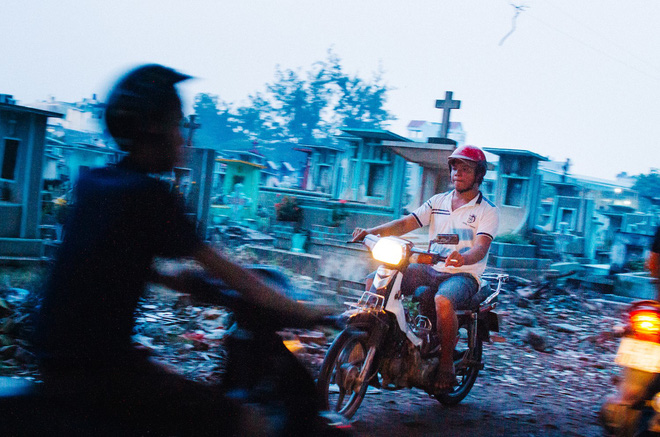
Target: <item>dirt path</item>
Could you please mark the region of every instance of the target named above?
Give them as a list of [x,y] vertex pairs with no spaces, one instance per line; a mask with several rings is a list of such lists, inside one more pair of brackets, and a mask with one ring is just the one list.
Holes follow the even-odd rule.
[[[512,354],[504,360],[500,348],[488,345],[485,355],[486,368],[481,372],[470,394],[462,403],[454,407],[445,407],[422,391],[417,389],[392,392],[375,390],[368,393],[362,405],[354,417],[354,426],[358,434],[362,436],[474,436],[601,436],[602,432],[596,415],[603,397],[608,390],[607,382],[616,369],[600,369],[596,377],[593,371],[577,368],[561,371],[552,369],[557,357],[538,357],[531,354]],[[530,371],[517,371],[511,367],[525,368]],[[508,347],[504,353],[511,354]],[[515,366],[505,363],[516,362]]]
[[511,437],[548,436],[602,436],[603,432],[598,419],[598,412],[603,401],[613,390],[620,368],[613,363],[619,340],[617,334],[628,304],[605,299],[600,294],[586,290],[552,288],[530,299],[525,297],[529,290],[512,287],[504,291],[498,311],[501,315],[501,334],[507,341],[484,344],[484,367],[467,399],[457,406],[447,408],[419,389],[391,391],[371,389],[353,419],[356,432],[362,436],[507,436]]
[[[582,290],[567,290],[560,287],[548,289],[530,298],[529,291],[510,285],[503,293],[498,311],[501,315],[501,334],[507,341],[484,345],[484,368],[467,398],[457,407],[445,407],[418,389],[394,391],[370,390],[354,418],[355,431],[361,436],[521,436],[602,436],[597,413],[605,397],[611,392],[619,369],[613,362],[619,340],[614,333],[627,306],[604,301],[598,293]],[[199,306],[159,287],[142,303],[138,318],[138,341],[191,379],[208,380],[221,379],[223,358],[222,343],[227,326],[225,309]],[[20,311],[10,313],[5,305],[3,341],[15,343],[0,348],[3,374],[35,376],[33,360],[23,347],[14,327],[10,333],[6,328],[9,319],[14,326]],[[316,373],[335,331],[322,333],[290,332],[290,338],[299,335],[304,342],[298,357]],[[11,305],[10,294],[3,297]]]

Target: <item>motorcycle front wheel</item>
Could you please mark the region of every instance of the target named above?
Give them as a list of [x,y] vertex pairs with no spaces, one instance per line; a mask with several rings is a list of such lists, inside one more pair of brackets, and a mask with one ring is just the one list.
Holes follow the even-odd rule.
[[[368,335],[363,332],[343,330],[330,347],[323,362],[318,378],[317,385],[326,409],[336,412],[349,419],[354,415],[365,396],[368,386],[368,380],[372,375],[369,368],[364,371],[368,349],[366,344]],[[367,376],[364,381],[359,381],[358,376],[363,372]]]
[[473,329],[471,323],[467,323],[459,327],[459,340],[454,351],[454,362],[456,377],[456,382],[450,392],[436,394],[435,398],[444,405],[455,405],[461,402],[469,393],[475,381],[482,366],[482,358],[483,344],[482,340],[475,335],[473,340]]

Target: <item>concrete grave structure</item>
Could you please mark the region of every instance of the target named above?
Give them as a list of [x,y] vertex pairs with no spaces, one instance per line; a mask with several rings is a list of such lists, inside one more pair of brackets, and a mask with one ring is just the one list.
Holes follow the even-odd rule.
[[63,114],[17,105],[10,95],[0,95],[0,260],[7,262],[26,260],[40,260],[43,255],[43,242],[40,237],[41,193],[43,177],[46,123],[48,117],[62,117]]
[[322,193],[329,194],[335,198],[339,198],[340,184],[344,178],[344,174],[345,169],[342,165],[342,155],[345,149],[344,147],[337,145],[304,145],[301,149],[309,150],[309,155],[306,170],[306,176],[303,182],[302,188],[306,190]]
[[259,188],[261,172],[266,166],[256,162],[247,161],[240,158],[255,158],[249,152],[243,153],[238,152],[234,153],[227,153],[227,157],[220,157],[215,160],[224,165],[225,171],[222,186],[222,198],[215,201],[211,208],[214,223],[221,217],[228,217],[232,220],[239,222],[245,219],[254,219],[258,208]]
[[547,158],[532,152],[524,150],[487,148],[483,149],[499,157],[493,202],[500,208],[500,234],[512,233],[517,234],[532,230],[536,224],[538,207],[540,200],[539,194],[542,180],[538,168],[538,162],[547,160]]

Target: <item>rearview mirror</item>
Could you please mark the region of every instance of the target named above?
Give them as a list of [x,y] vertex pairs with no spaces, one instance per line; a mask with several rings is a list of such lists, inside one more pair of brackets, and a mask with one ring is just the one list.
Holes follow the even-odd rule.
[[458,244],[460,239],[459,238],[458,234],[437,234],[435,239],[434,239],[430,242],[433,243],[444,245],[456,245]]

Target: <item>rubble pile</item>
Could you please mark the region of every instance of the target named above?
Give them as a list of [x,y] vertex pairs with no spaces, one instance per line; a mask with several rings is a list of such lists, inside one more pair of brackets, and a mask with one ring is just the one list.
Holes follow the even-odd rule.
[[485,360],[484,378],[477,379],[477,385],[494,385],[500,387],[503,391],[526,397],[525,402],[532,403],[558,399],[569,409],[578,409],[583,412],[590,412],[590,418],[596,421],[596,413],[605,396],[612,391],[620,369],[613,363],[625,319],[627,304],[607,299],[600,293],[584,289],[573,289],[560,283],[532,283],[513,277],[501,297],[498,311],[502,317],[501,334],[507,341],[488,345],[484,348]]
[[36,363],[34,355],[30,352],[31,322],[33,315],[34,301],[33,297],[27,289],[8,287],[0,287],[0,375],[13,375],[33,377],[36,373]]
[[[619,370],[613,363],[627,306],[605,301],[599,293],[587,290],[574,290],[563,286],[517,282],[514,277],[505,287],[500,297],[500,304],[496,311],[501,315],[501,332],[504,342],[494,342],[484,347],[485,377],[478,379],[477,384],[496,384],[504,389],[534,386],[536,396],[540,398],[565,394],[585,400],[591,400],[595,407],[602,399],[604,394],[613,383]],[[166,362],[177,367],[185,374],[193,379],[218,380],[222,372],[222,342],[228,319],[226,311],[220,308],[197,306],[180,297],[173,301],[163,298],[164,289],[156,289],[140,308],[138,341],[148,347]],[[287,345],[307,366],[314,375],[318,372],[324,355],[338,331],[330,329],[309,331],[305,330],[288,330],[281,333]],[[306,277],[295,277],[295,282],[307,290],[319,284]]]
[[[209,382],[218,382],[222,379],[225,357],[223,345],[226,332],[231,326],[231,313],[224,308],[192,301],[189,296],[176,293],[163,287],[153,286],[147,296],[140,303],[137,318],[137,332],[133,338],[139,346],[150,349],[157,359],[173,367],[191,379]],[[325,328],[321,330],[312,330],[290,329],[279,332],[288,347],[315,374],[319,369],[330,340],[337,334],[336,330]],[[312,288],[316,283],[309,278],[302,276],[294,278],[297,294],[307,296],[314,294]]]
[[[568,288],[562,284],[534,283],[513,277],[505,286],[496,311],[501,316],[500,335],[505,339],[485,345],[483,376],[477,379],[476,387],[493,386],[496,390],[518,396],[524,404],[565,400],[569,408],[585,409],[595,413],[603,399],[612,388],[619,369],[613,362],[627,305],[608,302],[598,292]],[[225,309],[192,301],[190,297],[159,286],[153,286],[140,303],[137,315],[136,344],[151,351],[157,359],[173,367],[189,378],[200,381],[216,382],[221,380],[225,359],[223,344],[226,332],[231,323],[230,313]],[[29,317],[29,308],[35,306],[26,290],[4,287],[0,291],[0,371],[4,374],[38,377],[25,328]],[[338,332],[332,328],[314,330],[289,330],[281,332],[286,344],[313,373],[317,374],[327,348]],[[328,291],[319,292],[320,283],[303,276],[293,276],[294,283],[304,296],[328,296]]]

